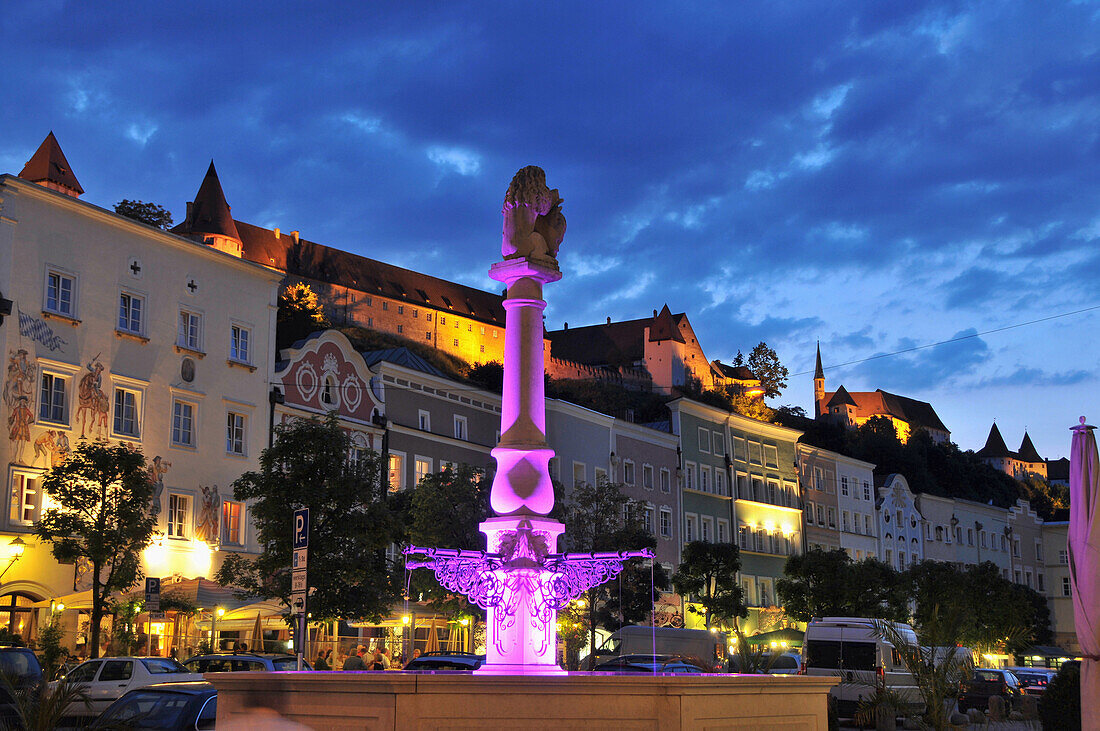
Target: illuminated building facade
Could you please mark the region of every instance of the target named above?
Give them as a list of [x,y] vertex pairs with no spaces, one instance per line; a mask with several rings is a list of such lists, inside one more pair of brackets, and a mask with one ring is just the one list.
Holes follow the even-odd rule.
[[[256,469],[266,437],[278,274],[217,249],[125,218],[78,199],[82,190],[52,133],[18,177],[0,176],[0,290],[12,307],[0,330],[7,367],[4,388],[4,422],[9,428],[0,445],[6,495],[1,546],[18,537],[28,545],[4,576],[0,603],[30,604],[72,596],[68,609],[79,610],[90,585],[87,565],[57,564],[49,548],[28,533],[48,505],[40,485],[44,471],[64,460],[82,439],[100,439],[141,449],[147,460],[158,524],[155,542],[143,554],[142,571],[153,577],[212,578],[227,551],[253,553],[259,550],[249,520],[249,506],[232,500],[231,483],[245,471]],[[10,627],[30,637],[37,612],[8,613]],[[66,628],[76,634],[77,611],[65,613]],[[80,642],[70,635],[65,642],[72,648]]]
[[1026,430],[1019,450],[1014,452],[1009,450],[995,422],[991,427],[986,443],[976,454],[984,463],[1016,479],[1023,480],[1033,477],[1045,480],[1048,478],[1048,463],[1040,457]]

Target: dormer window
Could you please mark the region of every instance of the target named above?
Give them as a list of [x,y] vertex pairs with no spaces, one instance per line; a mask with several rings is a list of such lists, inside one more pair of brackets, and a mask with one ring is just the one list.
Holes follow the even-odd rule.
[[324,379],[321,395],[321,402],[327,405],[334,405],[335,401],[334,395],[336,388],[335,379],[330,375]]

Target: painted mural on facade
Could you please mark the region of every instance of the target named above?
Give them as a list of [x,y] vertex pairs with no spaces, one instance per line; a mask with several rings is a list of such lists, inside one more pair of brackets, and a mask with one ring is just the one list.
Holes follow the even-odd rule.
[[80,421],[81,427],[81,439],[88,434],[106,436],[109,406],[109,399],[102,389],[102,374],[105,368],[99,360],[99,353],[86,366],[86,372],[82,376],[79,382],[78,391],[79,406],[76,417]]
[[219,518],[221,506],[221,500],[217,484],[201,487],[202,499],[200,514],[195,533],[195,538],[211,545],[216,544],[219,538]]
[[44,461],[43,467],[50,469],[63,463],[72,452],[67,434],[60,430],[48,429],[38,436],[34,443],[34,460],[36,464],[41,457]]
[[9,430],[8,438],[12,442],[13,462],[23,464],[23,455],[31,439],[30,427],[34,422],[34,412],[37,363],[30,358],[27,349],[20,348],[9,352],[9,361],[3,393],[3,400],[8,409],[8,417],[7,422]]
[[151,508],[150,512],[152,516],[156,517],[159,513],[161,509],[161,498],[164,488],[164,476],[172,465],[170,462],[164,461],[160,455],[156,455],[148,464],[146,468],[148,481],[153,486],[154,490],[151,500]]

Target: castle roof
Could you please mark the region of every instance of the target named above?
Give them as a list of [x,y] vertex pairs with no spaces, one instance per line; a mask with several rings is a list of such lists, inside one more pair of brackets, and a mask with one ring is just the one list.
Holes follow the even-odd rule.
[[[645,338],[644,329],[650,327],[650,341],[654,341],[653,332],[657,326],[656,321],[663,318],[661,328],[676,332],[672,339],[684,342],[679,325],[687,318],[685,313],[671,314],[666,304],[661,313],[652,317],[573,328],[547,332],[546,336],[551,342],[552,355],[557,358],[573,361],[587,365],[604,366],[632,365],[644,359]],[[669,334],[656,339],[670,339]]]
[[435,309],[490,323],[504,324],[505,316],[499,295],[399,267],[293,236],[280,233],[240,221],[235,221],[242,245],[242,255],[246,259],[287,272],[292,275],[356,289],[368,295],[375,295]]
[[1038,453],[1026,431],[1025,432],[1021,445],[1018,452],[1018,458],[1022,461],[1032,463],[1040,463],[1044,461]]
[[852,398],[842,384],[826,404],[826,408],[830,408],[834,406],[847,405],[858,407],[858,405]]
[[1069,482],[1070,462],[1069,458],[1059,458],[1058,460],[1046,460],[1048,479],[1052,481],[1059,480],[1057,481]]
[[721,376],[730,379],[742,381],[757,381],[758,379],[754,373],[747,366],[737,366],[724,364],[719,360],[715,360],[711,363],[717,370]]
[[1009,450],[996,424],[993,422],[984,447],[975,454],[979,457],[986,458],[1016,458],[1015,454]]
[[[913,429],[921,428],[949,433],[949,431],[939,418],[933,407],[929,403],[894,394],[878,389],[873,392],[846,392],[855,405],[855,417],[860,418],[869,418],[876,415],[888,415],[905,422]],[[831,398],[836,394],[826,392],[825,403],[829,404]]]
[[73,191],[78,195],[84,192],[71,168],[52,131],[47,136],[19,174],[19,177],[34,183],[50,182]]
[[182,235],[193,234],[208,234],[222,236],[240,241],[241,237],[233,219],[215,168],[213,159],[193,201],[188,210],[188,214],[185,221],[171,230]]
[[674,318],[666,302],[660,312],[653,320],[650,329],[649,342],[658,342],[666,340],[671,340],[682,343],[686,342],[678,327],[680,321]]

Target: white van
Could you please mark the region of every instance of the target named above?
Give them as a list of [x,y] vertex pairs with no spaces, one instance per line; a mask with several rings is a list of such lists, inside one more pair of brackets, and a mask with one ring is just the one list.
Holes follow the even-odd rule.
[[702,630],[640,626],[626,626],[614,632],[596,651],[596,663],[602,662],[618,656],[636,654],[679,654],[693,656],[716,668],[725,669],[727,654],[727,638],[725,633]]
[[[918,711],[924,708],[913,677],[907,670],[893,646],[876,636],[871,618],[827,617],[808,622],[803,645],[803,673],[809,675],[839,677],[844,681],[859,681],[883,684],[901,693]],[[839,717],[852,718],[861,699],[873,693],[874,688],[868,685],[849,684],[841,683],[831,688],[830,693],[836,700]],[[915,645],[918,639],[908,624],[893,623],[896,628]]]

